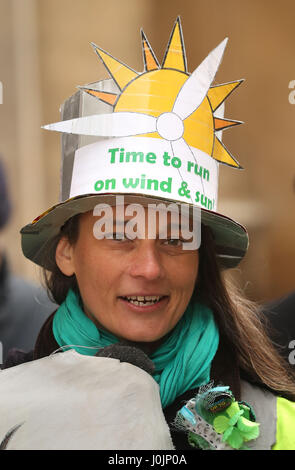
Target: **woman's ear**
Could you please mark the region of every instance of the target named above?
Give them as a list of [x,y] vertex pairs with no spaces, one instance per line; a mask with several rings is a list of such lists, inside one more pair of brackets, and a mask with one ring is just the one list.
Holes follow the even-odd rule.
[[57,265],[63,274],[67,276],[72,276],[75,272],[74,268],[73,249],[73,245],[69,241],[67,237],[62,237],[59,241],[56,248],[56,252],[55,257]]

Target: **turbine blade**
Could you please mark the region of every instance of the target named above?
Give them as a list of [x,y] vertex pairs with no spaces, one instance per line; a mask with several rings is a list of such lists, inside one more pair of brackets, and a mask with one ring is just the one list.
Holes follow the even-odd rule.
[[185,161],[186,160],[193,160],[191,159],[195,158],[194,155],[189,146],[186,142],[184,138],[179,139],[171,142],[172,147],[173,151],[173,155]]
[[219,66],[227,43],[228,38],[225,38],[203,61],[187,79],[180,90],[173,106],[173,111],[184,120],[198,108],[206,96],[212,82],[213,81]]
[[156,131],[156,118],[145,114],[128,112],[119,112],[117,113],[113,113],[87,116],[70,120],[62,121],[44,126],[42,127],[47,130],[55,131],[73,134],[109,137],[124,137],[154,132]]
[[[180,139],[173,141],[171,141],[171,145],[173,153],[173,156],[176,156],[184,161],[184,168],[188,167],[187,166],[187,162],[194,160],[194,162],[198,164],[198,163],[194,154],[190,147],[187,143],[184,138],[180,138]],[[205,193],[203,182],[201,176],[199,176],[202,188],[204,193]]]

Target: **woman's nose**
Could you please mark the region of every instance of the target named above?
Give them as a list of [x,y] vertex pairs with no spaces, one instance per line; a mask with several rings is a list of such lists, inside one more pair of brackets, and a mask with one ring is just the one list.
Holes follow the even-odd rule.
[[164,272],[164,268],[162,262],[162,258],[157,248],[156,244],[156,240],[138,240],[137,245],[132,254],[132,259],[130,260],[129,271],[129,275],[136,277],[142,277],[148,280],[154,280],[158,279],[162,277]]

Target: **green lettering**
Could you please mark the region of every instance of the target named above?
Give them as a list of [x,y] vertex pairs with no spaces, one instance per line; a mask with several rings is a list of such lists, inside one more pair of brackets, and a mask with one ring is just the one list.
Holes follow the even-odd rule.
[[177,157],[173,157],[171,161],[171,163],[174,168],[178,168],[181,167],[181,160]]
[[143,152],[126,152],[126,157],[125,161],[128,162],[130,162],[130,156],[132,156],[132,162],[137,162],[137,158],[139,155],[139,161],[142,162],[144,161],[144,156]]
[[145,181],[146,175],[142,174],[144,175],[141,175],[141,186],[140,184],[141,189],[145,189]]
[[172,193],[171,192],[172,179],[170,176],[167,181],[162,181],[160,184],[160,189],[164,192]]
[[187,171],[190,172],[191,172],[191,168],[194,167],[194,163],[190,161],[188,161],[187,164]]
[[116,181],[113,177],[112,179],[107,179],[105,182],[105,188],[106,190],[109,189],[110,184],[111,186],[110,190],[111,188],[112,190],[116,188]]
[[156,159],[156,154],[152,153],[154,152],[150,152],[146,154],[146,161],[149,163],[155,163]]
[[201,196],[201,205],[205,207],[207,206],[207,196],[203,196],[205,195],[203,193]]
[[[158,184],[159,184],[158,180],[156,180],[148,179],[147,182],[147,189],[151,189],[158,190]],[[155,187],[153,188],[152,189],[152,184]]]
[[212,210],[213,206],[212,199],[211,201],[208,197],[208,207],[207,205],[208,210]]
[[163,162],[165,166],[170,166],[170,164],[168,160],[168,159],[170,160],[171,158],[168,153],[168,152],[165,151],[163,155],[163,160],[164,160]]
[[124,148],[121,148],[120,151],[120,163],[123,163],[124,161]]
[[210,177],[209,170],[205,169],[203,169],[203,177],[205,180],[206,178],[208,182],[209,180],[209,175]]
[[202,172],[203,168],[201,167],[198,168],[198,164],[195,164],[195,174],[202,177]]
[[97,180],[94,186],[95,191],[101,191],[104,187],[104,182],[102,180],[98,180],[98,182]]
[[134,181],[133,178],[129,178],[129,180],[128,180],[125,178],[123,178],[123,184],[125,188],[130,188],[128,187],[136,188],[138,186],[139,182],[139,178],[136,178]]
[[119,152],[119,148],[112,148],[108,150],[108,153],[111,153],[111,158],[110,163],[115,163],[115,155],[118,150]]

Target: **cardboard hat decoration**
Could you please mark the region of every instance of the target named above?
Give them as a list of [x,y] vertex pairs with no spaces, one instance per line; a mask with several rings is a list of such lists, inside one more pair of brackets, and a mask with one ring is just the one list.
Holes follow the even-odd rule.
[[240,169],[240,165],[223,144],[221,138],[222,130],[242,122],[223,118],[224,101],[243,81],[239,80],[219,85],[213,83],[228,40],[223,40],[202,62],[192,73],[188,73],[181,25],[178,17],[172,31],[162,65],[158,61],[143,31],[141,32],[144,69],[142,73],[138,73],[94,44],[93,48],[111,75],[110,79],[99,81],[82,87],[64,103],[61,109],[62,121],[44,126],[46,130],[62,132],[62,162],[60,203],[51,208],[22,229],[22,246],[25,256],[41,266],[46,266],[44,255],[50,242],[67,220],[76,214],[92,210],[101,201],[114,206],[118,195],[128,196],[128,202],[174,202],[200,208],[202,223],[210,227],[213,233],[221,266],[225,268],[236,266],[246,253],[248,246],[248,235],[246,229],[238,223],[217,211],[219,163]]

